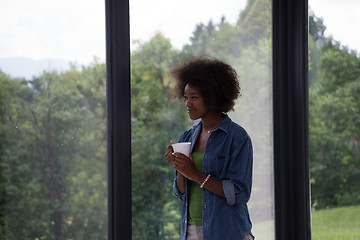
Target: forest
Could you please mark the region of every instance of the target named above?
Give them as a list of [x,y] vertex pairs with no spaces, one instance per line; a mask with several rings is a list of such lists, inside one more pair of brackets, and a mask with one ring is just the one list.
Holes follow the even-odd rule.
[[[0,70],[0,239],[17,240],[107,239],[106,92],[106,65],[95,57],[89,66],[73,66],[67,71],[45,71],[32,79],[14,78]],[[246,8],[240,13],[236,24],[229,24],[224,16],[217,22],[200,23],[195,26],[189,43],[179,50],[173,47],[170,40],[159,31],[149,41],[137,43],[138,47],[131,52],[132,215],[133,239],[178,239],[180,228],[180,203],[172,194],[173,171],[163,159],[165,149],[171,139],[177,141],[181,133],[192,125],[181,103],[172,96],[173,79],[169,75],[170,68],[180,64],[188,57],[195,55],[215,56],[226,61],[238,71],[243,92],[231,117],[246,128],[252,137],[254,146],[254,186],[249,206],[254,224],[269,220],[273,217],[273,195],[262,186],[269,186],[272,168],[272,148],[271,17],[271,0],[248,0]],[[322,20],[309,11],[309,108],[311,196],[311,205],[314,210],[329,209],[342,206],[360,205],[360,108],[360,55],[355,51],[343,46],[334,39],[324,36],[325,26]]]

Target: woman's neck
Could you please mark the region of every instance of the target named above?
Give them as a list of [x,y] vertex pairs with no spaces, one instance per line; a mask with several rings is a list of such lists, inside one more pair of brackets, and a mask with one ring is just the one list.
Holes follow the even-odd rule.
[[211,131],[218,127],[218,126],[224,118],[222,114],[220,113],[214,113],[210,112],[212,113],[207,113],[209,114],[205,117],[201,119],[202,123],[202,127],[203,131]]

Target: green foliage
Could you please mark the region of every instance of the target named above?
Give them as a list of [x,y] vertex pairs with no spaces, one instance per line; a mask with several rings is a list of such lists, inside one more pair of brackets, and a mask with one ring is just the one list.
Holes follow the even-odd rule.
[[359,155],[359,111],[360,107],[359,96],[359,82],[360,60],[355,52],[342,47],[340,43],[324,36],[325,27],[322,20],[310,13],[309,18],[309,82],[310,88],[309,92],[310,124],[310,149],[312,196],[312,203],[315,208],[322,208],[342,205],[359,204],[360,190],[356,187],[355,181],[359,179],[359,168],[360,164]]
[[235,25],[228,24],[223,17],[219,23],[209,22],[207,26],[203,24],[198,24],[195,30],[192,40],[193,51],[195,55],[200,55],[204,54],[217,57],[227,62],[234,67],[239,75],[242,95],[236,104],[234,112],[229,113],[232,119],[243,126],[251,135],[254,147],[254,181],[252,193],[252,199],[249,207],[253,221],[261,221],[266,220],[270,217],[273,206],[273,199],[269,199],[270,191],[264,191],[263,186],[267,186],[271,180],[271,170],[272,140],[271,101],[272,103],[271,66],[271,5],[270,1],[264,0],[255,0],[253,1],[248,1],[248,5],[240,15],[239,19]]
[[94,63],[94,66],[83,68],[81,72],[77,71],[75,67],[65,73],[49,72],[44,72],[39,76],[31,80],[17,79],[11,79],[1,73],[1,84],[7,95],[0,95],[6,97],[6,101],[1,102],[2,117],[1,122],[2,135],[5,139],[1,143],[5,150],[1,152],[2,193],[1,200],[3,208],[1,218],[3,228],[1,233],[9,239],[106,239],[107,231],[106,185],[105,98],[105,64]]
[[241,12],[240,17],[237,23],[237,27],[239,31],[238,37],[240,38],[239,45],[242,46],[240,49],[249,45],[256,45],[257,42],[265,39],[269,39],[271,32],[271,1],[267,0],[249,0],[247,5],[245,9]]
[[324,43],[327,41],[325,35],[324,37],[324,33],[326,29],[326,27],[323,22],[323,19],[321,18],[316,17],[312,11],[310,9],[309,14],[309,34],[313,39],[316,42],[321,43],[319,44]]
[[312,88],[313,83],[318,80],[317,75],[319,71],[319,67],[320,59],[322,53],[321,48],[320,46],[324,45],[328,40],[327,39],[324,35],[324,30],[325,32],[326,27],[323,23],[323,19],[316,17],[313,12],[309,9],[309,39],[308,43],[309,53],[309,70],[308,75],[309,83],[309,87]]
[[340,49],[329,41],[323,48],[323,55],[320,61],[320,67],[322,70],[319,77],[322,79],[322,87],[324,92],[331,92],[336,91],[340,87],[348,83],[357,81],[359,79],[360,71],[360,63],[359,58],[355,55],[351,55],[347,52]]
[[[243,89],[241,98],[235,109],[236,114],[230,115],[234,120],[242,124],[251,134],[256,149],[255,153],[254,186],[263,186],[269,184],[271,163],[269,157],[271,150],[271,122],[269,116],[271,109],[271,83],[270,79],[271,65],[270,5],[270,1],[253,1],[248,7],[247,15],[242,15],[244,20],[240,21],[234,26],[227,23],[223,17],[219,23],[210,22],[206,25],[201,23],[197,25],[191,39],[191,44],[184,47],[179,53],[172,48],[168,40],[160,34],[156,34],[149,42],[140,44],[139,49],[132,53],[132,76],[131,80],[132,108],[132,186],[133,239],[173,239],[179,237],[180,217],[180,202],[172,195],[172,186],[173,172],[165,161],[163,156],[170,139],[177,140],[181,132],[189,128],[189,121],[183,107],[171,97],[172,79],[167,76],[170,67],[181,63],[185,57],[193,55],[206,55],[215,56],[229,62],[238,71]],[[252,195],[254,199],[251,206],[252,215],[257,221],[266,219],[271,215],[272,203],[267,194],[261,187],[254,187]],[[253,100],[253,96],[258,96],[257,102]],[[268,121],[264,125],[264,119]]]
[[167,75],[174,62],[180,61],[176,50],[172,49],[170,42],[160,34],[156,34],[150,41],[141,45],[139,49],[132,54],[131,59],[132,76],[131,81],[132,112],[132,193],[133,239],[170,239],[178,235],[179,217],[179,204],[172,194],[172,187],[173,171],[163,157],[166,147],[171,140],[177,141],[182,131],[189,127],[189,122],[186,117],[186,113],[180,104],[172,96],[172,79]]
[[322,47],[322,53],[319,66],[318,78],[310,90],[310,152],[312,184],[312,200],[315,207],[320,208],[350,204],[360,204],[359,200],[360,191],[352,186],[350,183],[353,179],[357,179],[360,174],[359,140],[360,132],[360,74],[360,59],[354,55],[352,55],[340,48],[339,45],[333,45],[330,40],[327,44]]
[[[67,72],[45,72],[30,80],[11,78],[0,71],[0,239],[106,239],[107,232],[106,145],[106,106],[105,65],[94,59],[93,64],[78,71],[75,65]],[[180,50],[175,50],[168,39],[158,32],[149,42],[140,43],[131,56],[131,86],[132,162],[132,222],[134,239],[179,239],[180,227],[180,203],[172,194],[173,171],[162,157],[170,140],[177,141],[181,132],[189,128],[191,123],[182,104],[172,97],[173,80],[168,74],[170,69],[191,55],[210,55],[224,60],[235,68],[240,77],[242,96],[237,103],[231,117],[247,129],[252,137],[254,148],[254,184],[250,209],[255,231],[257,226],[265,226],[270,229],[273,224],[268,218],[272,213],[273,203],[270,192],[263,189],[271,182],[272,128],[271,114],[272,110],[271,59],[271,4],[269,0],[250,0],[235,25],[228,24],[223,16],[219,23],[210,21],[206,24],[200,23],[196,26],[189,43]],[[341,205],[360,204],[360,152],[359,148],[360,110],[360,61],[355,53],[342,47],[331,39],[326,39],[323,34],[325,29],[322,19],[310,14],[309,59],[310,150],[313,209],[327,208]],[[332,225],[320,219],[333,219],[321,211],[314,211],[313,222],[319,222],[321,226]],[[323,234],[332,230],[324,229],[316,238],[326,239]],[[347,214],[347,207],[331,215]],[[345,222],[349,232],[358,227]],[[267,231],[257,231],[266,237]],[[319,225],[313,225],[316,233]],[[338,229],[331,232],[336,236]]]

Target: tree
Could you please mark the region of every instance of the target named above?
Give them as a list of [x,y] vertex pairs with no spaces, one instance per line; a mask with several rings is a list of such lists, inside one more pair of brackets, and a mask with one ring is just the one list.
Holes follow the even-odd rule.
[[6,179],[6,166],[5,162],[6,158],[6,141],[8,136],[6,134],[5,115],[11,107],[12,99],[11,93],[15,87],[15,84],[11,80],[9,76],[8,76],[0,70],[0,239],[5,239],[6,227],[6,219],[5,221],[6,214]]
[[227,24],[224,18],[218,23],[210,23],[214,27],[212,31],[208,31],[203,24],[198,24],[195,30],[193,39],[202,39],[192,43],[194,47],[193,54],[198,55],[204,54],[218,57],[233,66],[239,75],[242,95],[238,100],[235,107],[235,112],[229,113],[233,120],[245,127],[249,133],[253,141],[254,149],[254,180],[250,210],[253,221],[261,221],[272,215],[273,208],[272,201],[267,197],[271,194],[270,190],[265,192],[261,186],[267,185],[271,179],[272,158],[272,132],[271,109],[272,88],[270,74],[271,76],[271,14],[270,9],[271,5],[270,1],[264,0],[248,1],[247,7],[240,14],[236,25]]
[[310,91],[310,152],[311,168],[312,196],[313,206],[319,208],[360,203],[360,189],[353,184],[360,179],[360,154],[359,143],[360,127],[360,94],[359,78],[360,68],[360,60],[356,55],[352,55],[341,49],[339,44],[329,41],[322,47],[322,55],[320,61],[319,78]]
[[318,45],[322,45],[326,43],[327,42],[327,38],[324,35],[324,33],[326,29],[326,27],[323,22],[323,19],[321,18],[316,17],[313,11],[309,10],[309,34],[313,39],[314,41],[318,43]]
[[185,112],[180,105],[172,96],[172,79],[167,75],[173,64],[180,61],[177,51],[173,50],[169,40],[158,33],[149,42],[141,44],[139,49],[133,52],[131,58],[131,64],[132,74],[131,78],[132,116],[132,197],[133,235],[134,239],[170,239],[178,235],[179,216],[180,212],[178,208],[177,200],[173,196],[171,189],[173,176],[173,172],[163,157],[165,150],[171,139],[176,141],[182,131],[188,127]]
[[12,87],[5,88],[9,97],[3,116],[2,125],[6,139],[5,143],[6,151],[2,156],[1,169],[6,180],[5,189],[5,217],[0,219],[5,222],[5,236],[9,239],[61,239],[65,238],[88,239],[106,239],[106,210],[105,111],[105,66],[97,63],[90,67],[84,68],[79,73],[74,65],[70,71],[64,73],[46,72],[28,81],[23,79],[8,79]]

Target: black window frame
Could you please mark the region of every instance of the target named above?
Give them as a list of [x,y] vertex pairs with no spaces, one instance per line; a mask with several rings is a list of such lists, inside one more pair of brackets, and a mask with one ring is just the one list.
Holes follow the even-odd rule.
[[[272,0],[272,28],[273,94],[274,150],[275,223],[275,239],[311,240],[311,230],[310,185],[308,147],[308,0]],[[131,105],[130,82],[130,47],[129,14],[129,0],[105,0],[106,22],[106,59],[107,81],[107,128],[108,188],[108,240],[131,239],[132,234],[131,215]]]
[[130,43],[129,20],[129,0],[105,0],[106,24],[106,67],[107,97],[107,148],[108,180],[108,240],[123,239],[131,239],[132,230],[131,219],[131,111],[130,88]]
[[309,156],[308,86],[308,0],[273,0],[272,46],[273,50],[273,107],[274,137],[274,178],[275,200],[275,233],[276,239],[282,239],[307,240],[311,239],[311,210],[310,187]]

